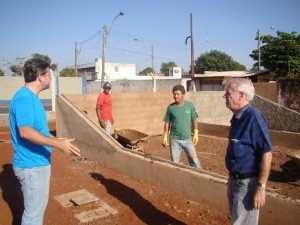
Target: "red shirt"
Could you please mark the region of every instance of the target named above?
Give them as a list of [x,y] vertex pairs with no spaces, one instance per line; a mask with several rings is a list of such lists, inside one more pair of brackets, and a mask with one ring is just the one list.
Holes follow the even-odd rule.
[[97,101],[97,105],[100,105],[100,117],[105,121],[110,121],[112,118],[112,100],[111,95],[110,93],[106,94],[103,92],[99,94]]

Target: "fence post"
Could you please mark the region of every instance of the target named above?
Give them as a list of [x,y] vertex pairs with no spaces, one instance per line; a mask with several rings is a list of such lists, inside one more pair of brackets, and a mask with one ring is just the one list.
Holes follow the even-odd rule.
[[56,94],[55,96],[56,90],[56,86],[55,82],[56,84],[56,79],[52,79],[57,76],[54,76],[53,70],[51,70],[52,81],[51,86],[51,99],[52,107],[52,111],[55,111],[55,98]]
[[87,81],[86,76],[82,76],[82,94],[87,94]]

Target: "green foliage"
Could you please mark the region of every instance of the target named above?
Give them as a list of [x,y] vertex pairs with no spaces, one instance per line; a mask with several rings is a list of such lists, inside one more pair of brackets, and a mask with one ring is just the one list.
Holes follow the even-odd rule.
[[232,57],[223,52],[215,50],[203,54],[198,57],[195,62],[195,73],[204,73],[204,71],[219,71],[217,72],[224,71],[235,71],[246,70],[246,68],[244,65],[240,64],[232,59]]
[[49,63],[50,64],[51,64],[51,60],[48,55],[43,55],[36,53],[35,53],[31,55],[32,57],[32,58],[36,59],[40,59]]
[[23,65],[13,65],[9,67],[12,72],[14,73],[13,76],[19,75],[17,76],[22,76],[23,70]]
[[47,55],[42,55],[37,53],[33,53],[35,54],[32,54],[32,58],[40,59],[45,61],[49,63],[50,65],[50,69],[55,70],[53,71],[57,70],[57,64],[51,64],[51,60],[49,56]]
[[76,76],[76,72],[74,68],[65,68],[60,72],[60,76],[63,77],[74,77]]
[[154,73],[153,72],[152,68],[148,67],[146,68],[142,71],[139,73],[139,75],[144,76],[145,76],[150,73]]
[[[24,60],[27,58],[23,57],[17,57],[16,60],[18,63],[18,64],[10,66],[10,70],[14,73],[13,76],[19,75],[17,76],[22,76],[23,70],[23,68]],[[40,59],[45,61],[49,63],[50,65],[50,69],[55,70],[57,69],[57,64],[51,64],[51,60],[48,55],[43,55],[36,53],[35,53],[30,56],[35,59]]]
[[176,63],[172,61],[167,62],[169,63],[162,63],[160,71],[166,76],[170,75],[169,74],[169,68],[172,67],[177,67]]
[[[270,69],[273,74],[273,78],[276,80],[281,77],[291,77],[300,78],[300,36],[295,32],[289,33],[277,31],[277,38],[270,35],[266,35],[261,37],[261,42],[266,45],[261,46],[261,64],[265,69]],[[258,49],[254,49],[250,55],[254,60],[258,60]],[[257,68],[258,64],[259,63],[255,63],[253,68]]]
[[0,76],[4,76],[4,71],[0,70]]
[[51,70],[56,71],[57,69],[57,64],[51,64],[50,67]]

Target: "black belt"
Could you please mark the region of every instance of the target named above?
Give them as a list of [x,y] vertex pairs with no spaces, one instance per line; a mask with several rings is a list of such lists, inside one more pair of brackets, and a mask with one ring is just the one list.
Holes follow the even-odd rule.
[[258,177],[258,173],[246,173],[242,174],[236,173],[230,173],[229,176],[233,179],[245,179],[253,177]]

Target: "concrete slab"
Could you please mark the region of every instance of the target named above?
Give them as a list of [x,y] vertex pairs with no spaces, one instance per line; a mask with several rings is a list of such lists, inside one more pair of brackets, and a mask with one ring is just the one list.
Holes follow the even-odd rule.
[[57,196],[54,197],[55,200],[64,207],[69,207],[73,205],[79,206],[83,204],[97,201],[100,199],[89,192],[85,189],[84,189],[76,191],[72,192],[71,192]]
[[86,211],[81,212],[74,215],[75,217],[76,218],[82,223],[93,221],[93,220],[105,217],[110,215],[111,214],[117,214],[118,212],[118,211],[109,206],[105,203],[100,201],[100,207],[96,209],[92,210]]

